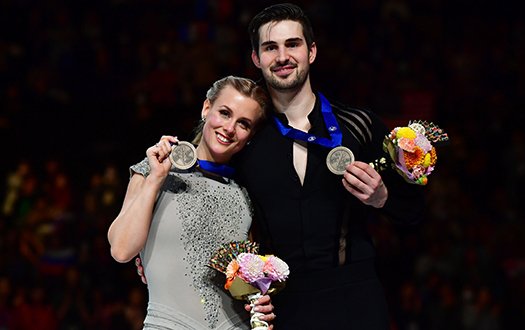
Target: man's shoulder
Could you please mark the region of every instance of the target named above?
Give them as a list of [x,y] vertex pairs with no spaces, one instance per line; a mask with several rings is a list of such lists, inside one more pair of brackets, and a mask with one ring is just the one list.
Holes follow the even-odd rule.
[[[328,94],[323,94],[320,92],[316,92],[318,95],[327,100],[331,107],[334,114],[340,116],[344,114],[348,114],[356,116],[372,118],[376,119],[377,115],[370,109],[364,107],[356,106],[350,104],[342,101],[336,97],[332,95]],[[321,105],[321,102],[318,102],[319,106]]]
[[378,136],[382,138],[386,133],[386,126],[380,117],[370,109],[362,107],[353,106],[336,99],[328,97],[328,100],[331,106],[333,113],[342,127],[344,132],[348,132],[354,136],[361,144],[366,144],[372,141]]
[[362,107],[353,106],[342,102],[338,100],[330,100],[333,111],[334,114],[341,119],[341,117],[349,119],[360,119],[366,123],[370,125],[375,121],[379,119],[377,115],[370,109]]

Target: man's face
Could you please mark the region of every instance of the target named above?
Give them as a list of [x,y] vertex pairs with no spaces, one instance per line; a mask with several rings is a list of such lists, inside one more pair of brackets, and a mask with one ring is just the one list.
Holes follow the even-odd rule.
[[303,85],[308,77],[310,65],[314,61],[316,54],[316,46],[314,42],[310,48],[308,48],[303,32],[301,23],[289,20],[277,22],[270,22],[265,24],[260,27],[259,32],[260,39],[258,53],[252,51],[252,59],[255,65],[261,69],[264,78],[270,88],[283,91],[298,88]]

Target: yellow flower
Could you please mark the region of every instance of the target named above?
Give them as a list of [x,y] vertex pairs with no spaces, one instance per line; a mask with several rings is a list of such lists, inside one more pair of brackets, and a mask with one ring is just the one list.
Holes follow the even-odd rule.
[[428,153],[424,155],[423,167],[424,166],[426,168],[430,165],[431,161],[431,157],[430,153]]
[[396,138],[402,138],[415,139],[416,137],[417,136],[415,131],[408,127],[402,127],[398,129],[396,134]]

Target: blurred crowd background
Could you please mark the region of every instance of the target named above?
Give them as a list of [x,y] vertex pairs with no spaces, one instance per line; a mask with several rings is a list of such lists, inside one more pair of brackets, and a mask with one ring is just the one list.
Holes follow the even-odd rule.
[[[133,263],[118,264],[111,258],[106,236],[108,226],[118,213],[128,180],[128,166],[143,159],[146,149],[164,133],[186,138],[196,124],[207,87],[218,78],[230,74],[261,78],[250,60],[247,22],[257,11],[274,2],[237,0],[74,0],[0,0],[0,180],[0,329],[141,329],[147,298],[146,286],[140,281]],[[312,73],[313,86],[332,98],[377,112],[390,125],[402,125],[412,118],[437,122],[451,137],[449,145],[439,149],[437,169],[429,178],[426,221],[415,227],[397,227],[380,218],[369,224],[378,248],[378,266],[391,306],[392,330],[455,329],[522,329],[525,319],[525,226],[524,222],[525,144],[524,115],[525,93],[525,11],[518,1],[414,0],[360,0],[340,1],[298,1],[312,19],[319,51]]]

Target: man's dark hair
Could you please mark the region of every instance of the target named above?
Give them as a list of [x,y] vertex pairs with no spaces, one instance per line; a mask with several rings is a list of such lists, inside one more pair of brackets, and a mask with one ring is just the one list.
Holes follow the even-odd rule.
[[308,47],[310,47],[314,41],[313,30],[309,19],[300,7],[294,4],[288,3],[283,3],[270,6],[264,9],[252,18],[249,24],[248,28],[251,44],[254,51],[258,52],[259,42],[259,28],[263,25],[270,22],[279,22],[285,20],[292,20],[300,23],[302,27],[304,36]]

